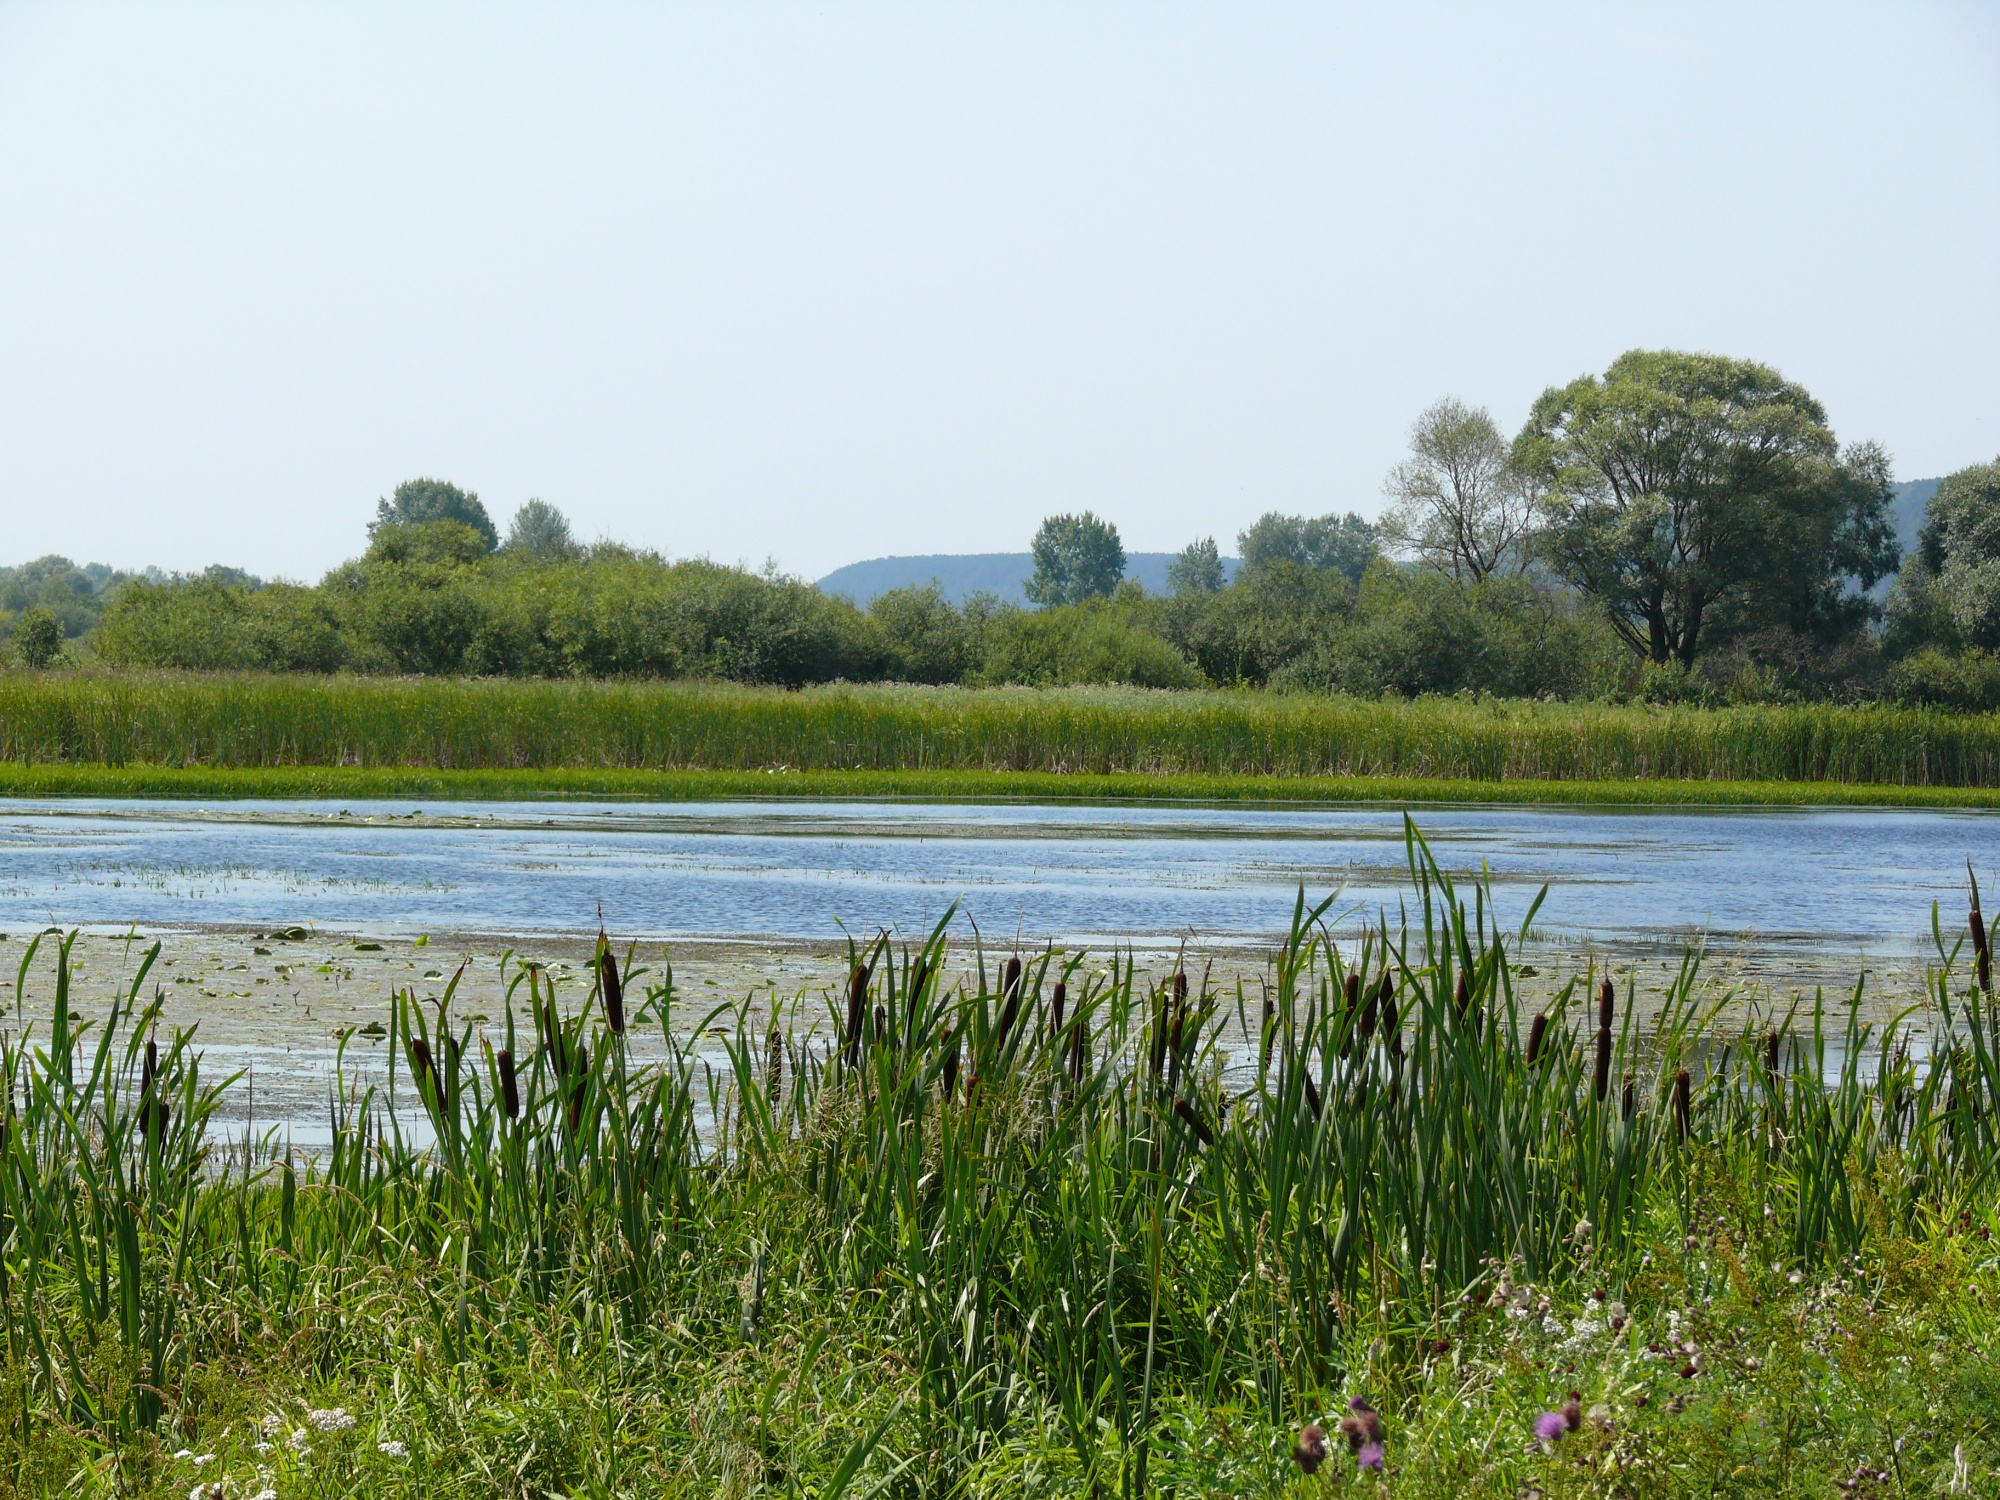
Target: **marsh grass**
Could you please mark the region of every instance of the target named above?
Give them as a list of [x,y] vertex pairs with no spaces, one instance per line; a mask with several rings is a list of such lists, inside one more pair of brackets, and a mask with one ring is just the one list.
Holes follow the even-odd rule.
[[840,685],[792,691],[697,683],[617,683],[80,672],[0,676],[0,763],[228,769],[327,767],[521,771],[819,771],[1019,773],[1078,776],[1407,778],[1450,781],[1774,781],[1942,788],[2000,786],[2000,717],[1883,706],[1816,705],[1699,709],[1456,699],[1379,700],[1245,692],[1153,692],[1131,689],[954,689]]
[[[1579,981],[1547,1003],[1535,1051],[1486,891],[1454,883],[1411,829],[1408,915],[1340,947],[1302,893],[1266,990],[1223,992],[1193,974],[1151,983],[1118,955],[975,952],[948,988],[945,922],[919,941],[853,940],[841,989],[772,1015],[745,1003],[689,1013],[670,973],[622,962],[622,1007],[559,1001],[535,965],[510,966],[494,1023],[462,1021],[457,979],[436,1005],[392,998],[385,1091],[332,1090],[330,1151],[299,1161],[272,1135],[238,1150],[209,1127],[229,1080],[207,1077],[194,1033],[162,1034],[142,963],[123,1003],[87,1022],[67,1006],[68,938],[56,943],[50,1028],[0,1043],[11,1099],[0,1179],[0,1481],[25,1494],[91,1484],[186,1495],[203,1452],[240,1492],[435,1494],[1092,1495],[1317,1493],[1332,1484],[1413,1495],[1819,1493],[1865,1465],[1873,1494],[1994,1480],[1994,1167],[2000,1160],[2000,1066],[1989,993],[1966,979],[1941,919],[1923,1034],[1822,999],[1725,1028],[1691,953],[1654,1011]],[[1298,1476],[1287,1459],[1292,1431],[1363,1393],[1388,1421],[1388,1473]],[[1526,1441],[1532,1415],[1573,1385],[1604,1413],[1545,1454]]]

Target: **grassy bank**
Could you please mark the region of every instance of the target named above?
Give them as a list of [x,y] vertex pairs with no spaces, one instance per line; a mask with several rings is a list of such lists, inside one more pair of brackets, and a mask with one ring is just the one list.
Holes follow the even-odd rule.
[[1487,782],[1789,782],[1937,788],[2000,788],[2000,717],[1881,706],[1686,708],[1457,700],[1373,700],[1235,692],[829,687],[792,691],[695,684],[74,673],[0,676],[0,763],[235,769],[329,767],[555,771],[829,771],[1026,773],[1059,776],[1354,778]]
[[[1692,962],[1673,979],[1657,1022],[1637,1023],[1634,995],[1575,987],[1533,1018],[1514,1001],[1506,942],[1415,846],[1409,930],[1338,951],[1299,910],[1266,1003],[1057,954],[989,960],[947,992],[941,942],[857,950],[847,994],[765,1019],[744,1007],[689,1014],[668,973],[632,971],[558,991],[526,969],[498,992],[397,999],[350,1046],[393,1069],[388,1093],[337,1093],[329,1152],[262,1168],[210,1128],[224,1089],[192,1036],[161,1031],[140,971],[128,1002],[87,1029],[65,1004],[65,955],[42,952],[23,972],[55,993],[55,1024],[31,1046],[0,1039],[12,1099],[0,1183],[0,1486],[10,1493],[261,1494],[923,1497],[1397,1495],[1407,1497],[1988,1494],[2000,1480],[2000,1274],[1992,1242],[2000,1106],[1990,992],[1947,961],[1932,978],[1933,1066],[1836,1009],[1756,1018],[1742,1034],[1716,1035]],[[1342,1443],[1310,1479],[1286,1455],[1302,1423],[1342,1415],[1360,1397],[1381,1414],[1383,1471],[1359,1468]]]
[[937,770],[913,771],[662,771],[615,769],[442,770],[417,767],[230,767],[0,763],[0,797],[87,797],[213,799],[629,800],[669,802],[773,798],[838,800],[855,799],[1225,802],[1291,805],[1544,805],[1660,807],[1870,807],[1986,808],[2000,806],[2000,788],[1791,781],[1649,780],[1598,781],[1476,780],[1457,778],[1111,774]]

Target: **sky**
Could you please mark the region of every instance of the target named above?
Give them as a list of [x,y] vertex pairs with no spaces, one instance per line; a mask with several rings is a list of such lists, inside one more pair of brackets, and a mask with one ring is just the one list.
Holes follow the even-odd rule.
[[1793,5],[873,4],[21,4],[0,0],[0,565],[42,555],[189,571],[216,562],[306,580],[361,550],[377,498],[419,474],[475,489],[501,525],[530,496],[562,507],[579,534],[807,576],[879,554],[1023,550],[1044,515],[1090,508],[1140,551],[1232,537],[1263,511],[1373,513],[1416,414],[1445,393],[1485,406],[1511,431],[1537,395],[1641,346],[1705,350],[1768,362],[1821,399],[1841,440],[1883,442],[1901,478],[1928,477],[2000,454],[2000,5]]

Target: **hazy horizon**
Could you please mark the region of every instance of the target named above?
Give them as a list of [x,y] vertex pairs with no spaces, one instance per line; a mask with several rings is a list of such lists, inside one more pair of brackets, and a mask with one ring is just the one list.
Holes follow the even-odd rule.
[[1979,5],[1721,7],[1347,10],[1189,5],[1166,7],[341,7],[13,5],[0,11],[0,565],[52,552],[123,567],[228,565],[307,580],[360,550],[376,498],[418,474],[476,489],[500,525],[530,496],[560,505],[582,535],[818,576],[884,554],[1021,552],[1044,514],[1088,507],[1118,524],[1128,550],[1173,551],[1200,534],[1229,543],[1260,512],[1380,511],[1380,484],[1419,409],[1446,392],[1485,406],[1511,431],[1537,393],[1638,347],[1706,349],[1769,362],[1819,397],[1843,441],[1882,441],[1906,481],[2000,454],[2000,22]]

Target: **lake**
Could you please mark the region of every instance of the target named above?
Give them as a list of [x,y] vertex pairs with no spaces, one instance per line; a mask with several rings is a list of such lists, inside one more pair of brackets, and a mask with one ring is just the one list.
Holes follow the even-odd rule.
[[[599,918],[652,969],[671,959],[686,1015],[755,990],[781,996],[839,985],[845,929],[919,937],[956,902],[961,936],[976,923],[989,945],[1131,946],[1163,971],[1183,943],[1200,962],[1255,982],[1302,884],[1313,900],[1338,890],[1338,932],[1393,914],[1410,889],[1402,813],[1388,808],[757,802],[720,804],[13,801],[0,803],[0,956],[10,979],[33,934],[50,925],[86,929],[75,953],[75,1003],[88,1016],[124,990],[154,937],[165,950],[148,979],[170,1025],[197,1024],[210,1065],[251,1074],[220,1117],[229,1132],[276,1121],[295,1146],[325,1144],[327,1092],[337,1038],[381,1018],[394,987],[430,1000],[460,973],[461,1017],[502,1012],[509,947],[545,959],[572,1007],[588,996],[587,948]],[[1503,922],[1515,926],[1542,885],[1550,888],[1519,972],[1530,989],[1551,989],[1595,960],[1632,974],[1642,999],[1669,979],[1692,936],[1711,934],[1722,970],[1785,994],[1821,981],[1840,994],[1866,971],[1871,995],[1898,1004],[1916,994],[1935,901],[1949,936],[1963,930],[1966,862],[1989,875],[2000,814],[1922,810],[1628,810],[1430,807],[1415,814],[1439,859],[1454,872],[1487,871]],[[383,1044],[357,1036],[348,1061],[362,1084],[383,1082]],[[53,972],[46,948],[28,974],[26,1020],[46,1010]],[[266,930],[297,925],[311,934],[286,942]]]
[[[884,803],[565,804],[235,803],[0,801],[0,925],[57,924],[111,930],[309,922],[334,931],[388,936],[437,931],[534,936],[596,930],[598,910],[625,937],[829,939],[840,929],[917,932],[954,903],[987,934],[1071,943],[1198,938],[1208,943],[1261,943],[1283,928],[1300,885],[1314,898],[1339,889],[1349,922],[1394,904],[1408,889],[1402,813],[1381,808]],[[1790,950],[1915,952],[1926,945],[1933,900],[1951,926],[1963,922],[1966,864],[1991,872],[2000,817],[1993,812],[1880,809],[1682,810],[1431,807],[1414,815],[1441,861],[1456,872],[1489,870],[1503,919],[1516,921],[1542,883],[1552,888],[1537,925],[1552,935],[1613,943],[1678,941],[1695,930],[1750,936]]]

